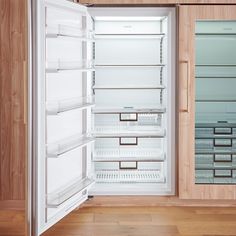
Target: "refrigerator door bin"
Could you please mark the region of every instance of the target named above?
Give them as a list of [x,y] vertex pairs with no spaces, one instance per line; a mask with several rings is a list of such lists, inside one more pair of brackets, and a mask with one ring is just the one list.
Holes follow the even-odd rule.
[[90,61],[84,60],[70,61],[59,59],[57,60],[48,60],[46,66],[46,72],[49,73],[55,73],[66,70],[75,70],[87,72],[92,71],[94,71],[93,65],[93,61],[91,59]]
[[62,112],[64,112],[75,109],[85,109],[95,105],[93,96],[88,96],[86,97],[79,97],[75,98],[67,99],[56,101],[48,101],[47,104],[47,114],[50,115],[57,115],[61,113]]
[[81,28],[80,29],[78,25],[71,25],[59,24],[57,25],[48,25],[46,29],[46,38],[70,37],[78,40],[85,41],[94,41],[93,31],[86,31],[86,29]]
[[71,151],[72,150],[77,148],[81,148],[92,142],[94,142],[94,138],[90,135],[83,135],[79,134],[74,136],[65,138],[65,139],[60,141],[56,143],[48,144],[47,147],[47,157],[55,158],[59,157],[64,154]]
[[54,192],[47,195],[47,207],[52,208],[56,208],[61,206],[66,201],[70,198],[77,194],[86,195],[87,195],[88,190],[86,189],[94,182],[92,179],[86,178],[84,179],[79,179],[74,181],[68,186],[63,189],[60,189]]

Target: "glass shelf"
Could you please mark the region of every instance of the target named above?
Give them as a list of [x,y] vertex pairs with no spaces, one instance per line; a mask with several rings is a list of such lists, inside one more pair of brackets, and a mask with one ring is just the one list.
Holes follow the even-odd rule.
[[236,123],[222,122],[217,122],[219,123],[215,122],[217,123],[197,123],[195,124],[195,128],[236,128]]
[[236,170],[236,166],[216,166],[208,164],[209,165],[203,164],[201,165],[203,166],[201,166],[197,164],[196,165],[195,170]]
[[195,135],[195,139],[236,139],[236,134],[232,135],[225,135],[217,134],[213,135],[207,134],[203,134],[199,135]]
[[96,137],[164,137],[165,135],[165,130],[162,128],[155,126],[109,126],[97,126],[93,132],[93,136]]
[[236,67],[236,64],[197,64],[194,66],[199,67]]
[[133,107],[107,107],[97,106],[93,107],[92,112],[95,114],[110,114],[115,113],[113,114],[126,113],[160,113],[164,113],[166,112],[166,108],[160,105],[159,107],[157,106],[150,107],[143,105],[145,106]]
[[95,178],[97,183],[164,183],[165,179],[162,174],[160,170],[103,170],[101,171],[96,171],[95,174]]
[[154,64],[152,65],[96,65],[93,67],[98,68],[130,68],[128,67],[133,68],[143,68],[141,67],[145,68],[147,67],[148,68],[161,68],[165,66],[165,64]]
[[82,147],[94,141],[94,138],[88,134],[87,135],[83,135],[79,134],[67,138],[58,142],[50,144],[47,144],[47,157],[50,158],[57,158],[66,153],[76,148]]
[[113,161],[164,161],[165,159],[165,155],[161,149],[143,148],[128,148],[130,149],[114,148],[109,149],[107,148],[96,148],[93,154],[93,161],[100,161],[98,162],[106,161],[104,162]]
[[47,195],[47,207],[50,208],[57,208],[61,206],[62,204],[72,197],[81,192],[82,195],[86,195],[87,193],[86,188],[91,185],[94,181],[93,180],[89,178],[84,178],[86,179],[79,179],[75,181],[73,182],[75,183],[70,184],[70,186],[65,188],[65,189],[57,191],[53,193]]
[[84,72],[90,71],[94,71],[93,64],[93,60],[89,60],[73,61],[67,61],[58,60],[54,61],[47,61],[46,66],[46,72],[49,73],[54,73],[65,70],[78,70]]
[[75,109],[85,109],[89,107],[94,106],[94,98],[93,96],[89,96],[87,97],[81,97],[70,99],[61,100],[57,101],[49,101],[45,104],[47,104],[47,114],[50,115],[57,115],[63,112],[64,112]]
[[236,149],[196,149],[195,152],[195,154],[236,154]]
[[160,40],[164,38],[165,36],[166,35],[162,33],[160,34],[95,34],[94,37],[96,39],[155,39]]
[[140,86],[132,85],[115,85],[117,86],[111,85],[95,85],[94,84],[93,89],[165,89],[165,86],[163,85],[144,85]]

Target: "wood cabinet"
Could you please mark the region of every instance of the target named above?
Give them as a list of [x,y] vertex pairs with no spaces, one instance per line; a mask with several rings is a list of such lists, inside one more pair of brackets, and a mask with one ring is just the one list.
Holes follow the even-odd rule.
[[[195,184],[195,119],[196,105],[195,101],[196,93],[196,79],[195,75],[196,71],[196,40],[195,35],[196,29],[195,25],[197,20],[226,20],[228,21],[236,19],[236,6],[220,6],[214,5],[203,6],[179,6],[179,13],[179,80],[179,129],[178,133],[179,149],[179,196],[183,199],[236,199],[236,184],[229,185],[225,184]],[[214,70],[218,69],[215,64]],[[213,82],[212,86],[217,86]]]
[[[26,0],[16,0],[12,1],[6,0],[1,0],[0,3],[0,84],[0,166],[0,201],[12,200],[17,201],[25,199],[25,171],[27,147],[26,141],[27,101],[27,14]],[[9,204],[4,201],[3,205],[8,206]]]

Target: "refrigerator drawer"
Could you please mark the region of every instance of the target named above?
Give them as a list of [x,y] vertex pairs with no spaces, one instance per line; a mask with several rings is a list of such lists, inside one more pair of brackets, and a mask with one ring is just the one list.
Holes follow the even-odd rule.
[[136,138],[138,137],[133,138],[127,137],[129,138],[97,138],[95,142],[95,146],[93,154],[93,161],[99,162],[114,161],[163,161],[167,158],[163,150],[164,142],[163,138]]
[[111,163],[107,162],[104,163],[96,163],[95,166],[95,178],[97,183],[106,183],[104,182],[110,183],[114,182],[115,183],[126,183],[131,182],[142,183],[147,182],[152,183],[164,183],[165,181],[165,177],[163,169],[163,165],[162,163],[152,162],[135,162],[131,162],[124,164],[124,162],[115,163],[115,162]]
[[196,177],[195,175],[196,184],[235,184],[236,182],[236,170],[232,168],[230,169],[223,169],[205,170],[196,170]]

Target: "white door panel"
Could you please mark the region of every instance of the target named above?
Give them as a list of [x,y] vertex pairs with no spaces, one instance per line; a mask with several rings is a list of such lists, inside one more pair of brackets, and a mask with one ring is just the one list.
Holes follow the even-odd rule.
[[53,225],[75,208],[87,199],[89,189],[93,181],[91,177],[91,145],[93,138],[88,134],[91,130],[91,112],[92,100],[84,99],[91,96],[91,82],[92,72],[87,72],[88,62],[88,56],[87,55],[88,47],[87,43],[88,33],[87,21],[88,23],[87,7],[64,0],[42,0],[37,2],[36,10],[38,14],[37,31],[38,44],[36,45],[37,49],[38,68],[37,81],[37,112],[38,116],[37,121],[37,144],[38,149],[37,156],[37,183],[36,210],[35,223],[36,227],[34,236],[37,236]]
[[55,116],[52,115],[47,117],[47,143],[51,143],[59,141],[68,137],[69,137],[73,136],[77,134],[81,134],[82,136],[83,130],[83,111],[79,110],[73,110],[65,112]]

